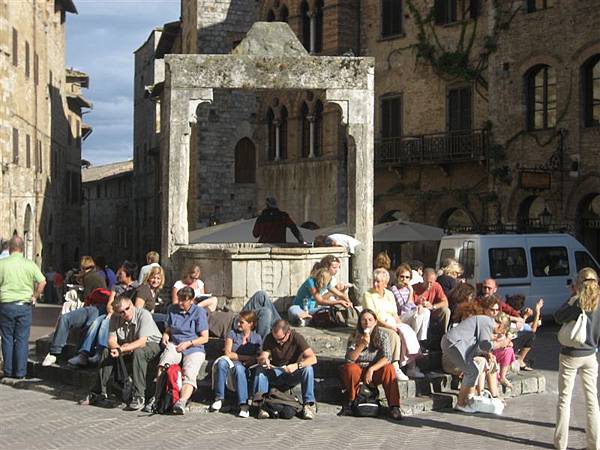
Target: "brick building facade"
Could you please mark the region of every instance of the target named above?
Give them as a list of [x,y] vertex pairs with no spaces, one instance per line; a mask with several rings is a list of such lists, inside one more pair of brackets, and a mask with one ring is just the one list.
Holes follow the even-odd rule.
[[[600,42],[597,35],[600,13],[594,0],[515,0],[506,2],[494,0],[263,0],[257,3],[228,0],[215,2],[183,1],[180,52],[224,53],[234,46],[253,20],[287,22],[307,49],[315,55],[375,56],[376,125],[375,174],[375,222],[398,217],[451,229],[531,231],[561,228],[575,233],[596,256],[600,256],[600,183],[596,157],[599,148],[600,82]],[[233,220],[261,207],[265,195],[273,194],[298,223],[312,222],[322,227],[346,221],[346,144],[337,106],[323,102],[322,92],[268,92],[257,93],[254,110],[251,95],[230,93],[216,95],[213,104],[200,106],[198,113],[197,153],[192,162],[193,191],[189,221],[192,228],[220,215],[220,221]],[[245,147],[254,149],[255,160],[242,159],[246,153],[235,148],[243,139]],[[235,183],[237,176],[256,183]],[[253,177],[246,174],[248,167],[257,169]],[[433,255],[433,249],[423,248],[421,253]]]
[[82,122],[82,112],[92,106],[81,94],[81,89],[88,86],[88,76],[83,73],[65,69],[65,22],[67,13],[77,13],[72,0],[61,0],[41,2],[32,0],[18,2],[2,0],[0,6],[0,147],[2,152],[0,178],[0,236],[7,238],[15,232],[24,236],[26,243],[26,255],[40,264],[52,265],[59,270],[68,266],[80,255],[81,157],[81,142],[92,129]]

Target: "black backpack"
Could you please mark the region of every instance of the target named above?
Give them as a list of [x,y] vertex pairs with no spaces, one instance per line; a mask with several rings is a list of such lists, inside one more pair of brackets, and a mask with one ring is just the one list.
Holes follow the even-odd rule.
[[376,417],[380,414],[381,404],[379,398],[379,393],[376,387],[370,387],[364,384],[359,384],[357,395],[351,407],[354,416],[361,417]]
[[263,400],[260,408],[264,410],[269,414],[271,418],[290,419],[297,415],[303,408],[297,397],[288,392],[281,391],[275,388],[271,388],[268,394],[263,396]]

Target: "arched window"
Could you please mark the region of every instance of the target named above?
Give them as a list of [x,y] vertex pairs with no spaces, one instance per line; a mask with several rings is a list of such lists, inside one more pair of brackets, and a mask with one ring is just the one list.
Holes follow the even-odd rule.
[[582,67],[582,91],[584,122],[584,126],[588,127],[600,125],[600,54],[596,54],[587,60]]
[[279,21],[288,23],[289,13],[287,6],[283,5],[282,4],[279,14]]
[[283,159],[283,160],[287,159],[287,131],[288,113],[286,108],[282,105],[280,112],[279,138],[279,153],[278,151],[279,159]]
[[303,0],[300,7],[300,11],[302,27],[302,41],[303,45],[308,52],[312,51],[311,50],[311,18],[308,3],[306,0]]
[[268,148],[267,157],[269,161],[275,160],[276,155],[277,127],[273,110],[270,107],[267,113],[268,139]]
[[527,109],[527,126],[528,130],[553,128],[556,124],[556,109],[557,105],[556,98],[556,78],[555,71],[552,67],[545,65],[538,65],[529,70],[525,76],[525,82]]
[[235,151],[235,183],[255,183],[256,179],[256,156],[255,147],[252,141],[247,138],[243,138],[236,144]]
[[319,53],[322,51],[323,39],[323,0],[316,0],[313,12],[309,8],[308,2],[304,0],[301,5],[300,9],[302,32],[302,42],[304,46],[309,53]]
[[310,153],[310,129],[309,112],[309,108],[305,101],[304,103],[303,101],[300,112],[301,122],[301,157],[305,158],[309,157]]
[[322,140],[323,132],[323,105],[318,99],[315,104],[314,113],[314,132],[313,136],[314,148],[314,152],[316,157],[322,156],[323,152],[323,144]]

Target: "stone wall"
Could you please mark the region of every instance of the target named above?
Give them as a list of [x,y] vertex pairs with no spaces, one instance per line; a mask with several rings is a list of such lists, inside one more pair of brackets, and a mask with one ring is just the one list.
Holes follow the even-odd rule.
[[[0,199],[0,236],[7,238],[15,231],[26,237],[26,255],[41,264],[54,265],[57,269],[70,264],[79,251],[81,226],[79,200],[67,201],[71,190],[79,192],[81,164],[81,118],[79,109],[70,110],[66,96],[72,87],[67,83],[65,71],[65,27],[66,13],[58,3],[52,2],[4,2],[0,4],[2,60],[0,126],[2,161]],[[18,130],[19,157],[17,162],[13,157],[13,129]],[[13,65],[13,28],[16,33],[17,64]]]
[[238,312],[247,300],[258,290],[265,290],[275,302],[278,310],[285,311],[295,296],[299,287],[309,276],[313,265],[326,255],[331,254],[339,257],[343,263],[337,277],[338,282],[348,282],[348,254],[338,248],[307,248],[279,247],[262,244],[195,244],[181,247],[173,256],[174,274],[181,274],[189,264],[198,264],[201,269],[201,279],[206,283],[206,291],[218,297],[221,305]]

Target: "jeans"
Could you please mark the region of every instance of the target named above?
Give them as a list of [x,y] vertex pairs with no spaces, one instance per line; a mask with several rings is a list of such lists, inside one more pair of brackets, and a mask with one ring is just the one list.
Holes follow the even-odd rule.
[[18,305],[13,303],[0,303],[0,335],[2,340],[1,345],[4,364],[4,376],[9,377],[23,377],[27,374],[28,344],[32,319],[32,306],[29,304]]
[[555,447],[562,450],[567,448],[568,438],[571,399],[576,377],[580,372],[586,406],[586,437],[588,449],[596,449],[600,448],[599,424],[600,418],[597,390],[598,363],[596,354],[582,357],[576,357],[559,354],[559,390],[557,408],[557,417],[554,438]]
[[99,314],[98,308],[91,306],[77,309],[66,314],[60,315],[50,348],[50,353],[56,355],[60,355],[67,341],[70,330],[74,328],[85,328],[90,327]]
[[216,375],[214,382],[215,400],[223,400],[225,396],[226,381],[230,370],[234,372],[236,383],[236,392],[239,405],[247,404],[248,396],[248,381],[246,368],[240,361],[234,361],[234,367],[230,368],[227,360],[222,359],[217,362]]
[[[144,347],[134,350],[132,354],[124,355],[125,361],[132,360],[132,371],[131,375],[133,384],[132,396],[146,398],[147,373],[156,374],[156,367],[160,353],[160,345],[157,343],[147,343]],[[106,347],[102,353],[101,361],[99,366],[98,379],[98,385],[94,391],[98,393],[107,394],[107,388],[108,382],[118,361],[117,359],[110,356],[110,350]],[[153,366],[148,373],[149,365]]]
[[[304,311],[300,306],[296,305],[293,305],[289,307],[288,312],[288,316],[290,323],[292,323],[296,324],[300,322],[300,317],[299,317]],[[318,307],[313,309],[308,310],[308,314],[312,315],[321,308]]]
[[99,347],[100,352],[102,348],[106,348],[108,339],[110,319],[105,315],[99,315],[88,328],[85,338],[79,350],[80,353],[85,353],[89,355],[93,354],[95,347]]
[[[272,301],[266,292],[259,290],[249,299],[242,309],[242,311],[255,311],[257,318],[256,331],[263,339],[270,333],[272,325],[275,321],[280,320],[281,318]],[[234,327],[235,325],[236,321],[234,321]]]
[[259,366],[256,370],[253,386],[253,390],[255,394],[263,394],[268,393],[270,385],[283,390],[292,388],[298,384],[301,384],[303,403],[315,403],[314,388],[314,372],[312,366],[302,368],[291,374],[287,374],[282,369],[274,368],[269,370]]

